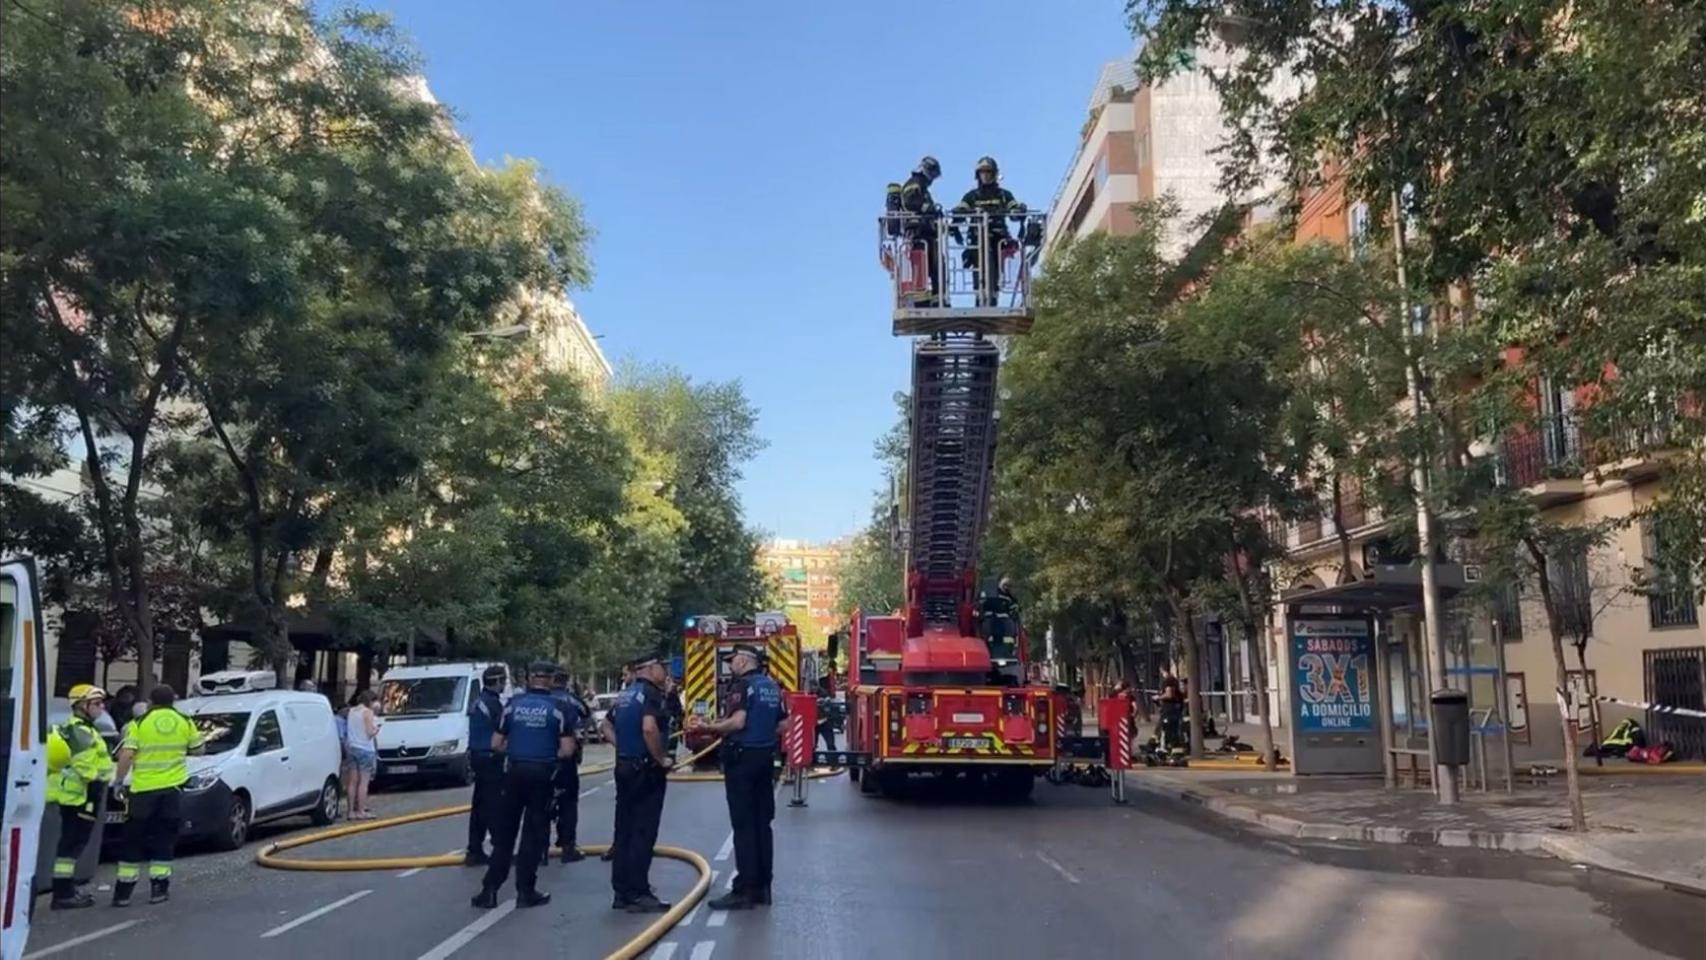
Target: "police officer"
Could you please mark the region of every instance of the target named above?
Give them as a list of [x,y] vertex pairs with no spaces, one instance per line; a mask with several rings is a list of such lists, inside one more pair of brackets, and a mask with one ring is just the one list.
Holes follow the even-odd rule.
[[562,708],[549,692],[555,666],[546,660],[530,666],[527,691],[511,699],[501,715],[493,747],[505,757],[502,810],[494,831],[494,850],[479,893],[471,901],[479,908],[497,907],[497,892],[507,879],[513,858],[515,865],[518,907],[531,907],[548,903],[551,896],[536,889],[537,872],[550,838],[549,810],[552,793],[552,777],[559,760],[573,756],[576,741]]
[[1026,208],[998,183],[999,169],[993,157],[985,156],[978,160],[974,170],[977,185],[965,194],[953,212],[957,214],[981,214],[985,228],[980,230],[975,222],[963,256],[965,265],[977,274],[978,306],[992,306],[996,304],[1000,290],[1000,243],[1010,237],[1007,218],[1024,215]]
[[730,713],[723,719],[702,723],[704,728],[723,736],[722,764],[737,867],[730,893],[709,903],[714,910],[735,910],[770,904],[773,859],[771,822],[774,816],[773,762],[778,748],[778,729],[786,712],[780,686],[760,670],[761,651],[746,645],[736,647],[732,667],[738,678],[730,698]]
[[502,757],[493,750],[493,740],[504,709],[501,694],[507,678],[507,671],[501,664],[487,667],[482,676],[482,689],[468,709],[470,766],[474,776],[465,864],[472,867],[490,863],[484,849],[485,837],[491,833],[496,840],[494,828],[501,808],[501,797],[504,774]]
[[669,723],[662,688],[667,672],[660,658],[648,654],[630,663],[634,677],[600,725],[605,737],[616,745],[616,799],[612,867],[613,909],[637,913],[664,912],[671,905],[658,899],[649,884],[649,874],[673,757],[668,753]]
[[91,836],[101,792],[112,779],[114,764],[95,722],[104,714],[107,695],[103,689],[86,683],[75,685],[68,691],[73,715],[50,732],[47,747],[49,774],[48,801],[60,807],[60,829],[52,870],[52,898],[50,908],[56,910],[93,907],[94,898],[75,889],[75,867]]
[[129,907],[144,856],[148,857],[151,905],[168,900],[175,848],[179,832],[181,787],[188,778],[186,756],[201,751],[201,739],[195,726],[174,708],[175,692],[170,685],[159,684],[150,691],[148,712],[126,725],[114,776],[119,783],[134,772],[128,787],[119,789],[129,797],[128,819],[112,902],[115,907]]
[[[580,756],[577,740],[577,748],[574,755],[559,761],[552,782],[553,789],[552,810],[561,862],[567,864],[586,859],[578,849],[576,840],[578,821],[579,779],[578,767]],[[564,713],[570,730],[578,733],[585,708],[570,690],[568,673],[560,668],[555,674],[551,691]]]

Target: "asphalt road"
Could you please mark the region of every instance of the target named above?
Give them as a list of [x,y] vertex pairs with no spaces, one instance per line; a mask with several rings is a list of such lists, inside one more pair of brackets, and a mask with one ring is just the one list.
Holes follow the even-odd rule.
[[[649,954],[659,958],[1024,957],[1564,958],[1706,957],[1706,901],[1613,876],[1514,855],[1316,843],[1282,843],[1137,793],[1128,807],[1113,807],[1105,791],[1039,784],[1034,802],[1019,806],[983,805],[953,788],[922,788],[903,801],[865,798],[841,777],[813,782],[808,809],[778,808],[776,904],[769,908],[727,915],[699,907]],[[479,871],[465,868],[341,873],[272,872],[252,864],[254,845],[232,854],[191,854],[181,859],[172,902],[120,911],[104,906],[66,914],[38,910],[27,957],[213,960],[355,955],[374,960],[511,955],[602,958],[640,930],[649,919],[609,911],[608,865],[594,860],[545,868],[541,884],[555,899],[541,910],[486,912],[469,907]],[[701,851],[719,872],[713,890],[720,893],[733,868],[722,790],[716,783],[677,783],[670,786],[661,841]],[[292,855],[335,858],[448,852],[459,847],[465,824],[458,818],[410,825],[300,849]],[[614,796],[607,776],[583,781],[582,841],[607,840]],[[373,804],[382,816],[461,802],[465,790],[382,793]],[[659,860],[652,875],[661,896],[674,899],[694,882],[688,865]],[[262,841],[305,828],[262,830]]]

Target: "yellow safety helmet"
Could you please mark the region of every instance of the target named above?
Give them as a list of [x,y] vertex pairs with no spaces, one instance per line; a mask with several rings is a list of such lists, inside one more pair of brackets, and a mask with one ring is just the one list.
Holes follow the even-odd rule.
[[104,701],[110,698],[104,689],[92,684],[84,683],[75,685],[67,692],[72,705],[76,705],[91,700],[99,700]]

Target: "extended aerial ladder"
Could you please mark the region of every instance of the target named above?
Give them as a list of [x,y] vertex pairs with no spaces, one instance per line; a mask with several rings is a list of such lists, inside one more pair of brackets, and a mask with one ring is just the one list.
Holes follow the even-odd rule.
[[855,611],[848,633],[850,680],[846,696],[848,745],[836,762],[847,762],[863,793],[894,792],[910,772],[976,779],[1011,797],[1028,794],[1035,778],[1086,745],[1058,728],[1053,690],[1027,676],[1027,655],[1022,638],[1012,655],[994,656],[978,614],[978,562],[990,504],[996,444],[998,377],[1002,348],[994,338],[1025,334],[1033,324],[1029,284],[1044,229],[1041,214],[952,214],[936,217],[891,214],[879,222],[880,258],[894,282],[893,333],[913,338],[908,467],[904,488],[905,607],[899,612]]

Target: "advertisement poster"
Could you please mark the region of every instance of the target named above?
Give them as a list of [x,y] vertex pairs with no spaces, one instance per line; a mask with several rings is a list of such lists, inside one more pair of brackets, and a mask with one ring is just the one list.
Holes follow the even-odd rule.
[[1353,733],[1374,731],[1377,722],[1374,713],[1374,646],[1366,620],[1306,619],[1292,621],[1292,674],[1296,690],[1294,705],[1299,733]]

